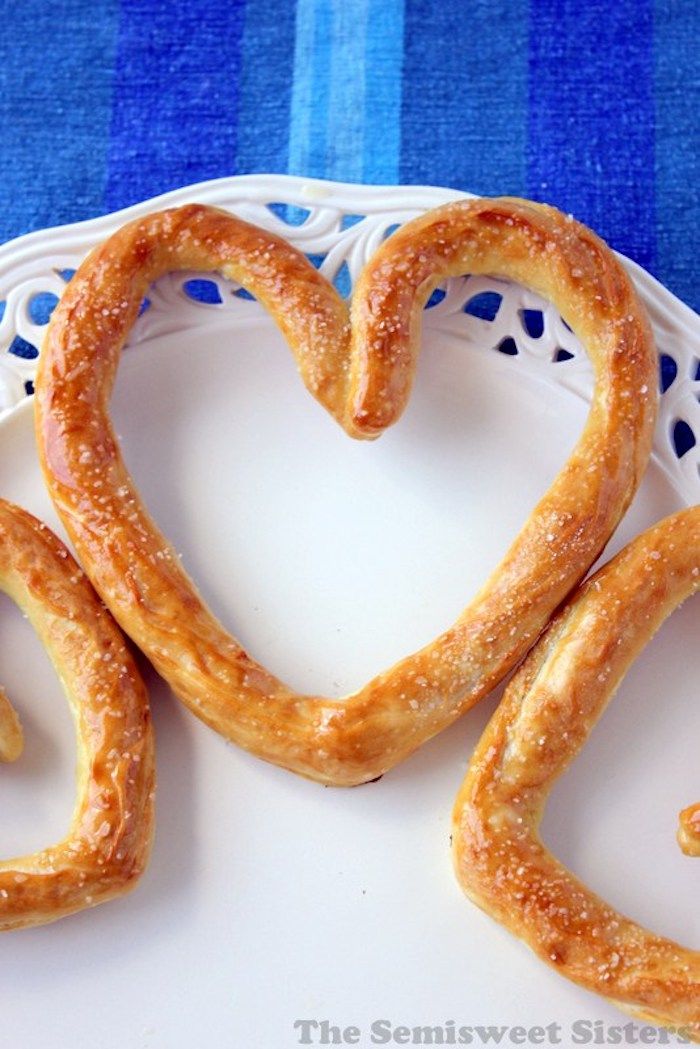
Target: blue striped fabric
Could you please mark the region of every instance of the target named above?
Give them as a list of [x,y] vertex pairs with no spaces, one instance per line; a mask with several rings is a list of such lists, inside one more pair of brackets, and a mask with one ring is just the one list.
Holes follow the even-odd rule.
[[[240,50],[241,54],[240,78],[238,86],[238,118],[236,155],[227,174],[251,172],[287,172],[289,163],[289,134],[292,86],[294,75],[294,56],[291,44],[295,31],[295,8],[293,3],[247,3],[245,10]],[[220,169],[216,175],[225,174]]]
[[321,177],[325,169],[328,152],[328,139],[330,54],[332,50],[332,31],[335,27],[330,3],[317,3],[313,0],[298,0],[296,14],[292,95],[289,134],[289,171],[295,173]]
[[365,97],[369,102],[365,114],[363,148],[363,182],[394,184],[400,179],[402,81],[404,46],[404,0],[369,0],[368,27],[365,52]]
[[700,37],[700,5],[694,0],[655,0],[654,92],[656,123],[655,197],[657,220],[657,257],[652,268],[660,280],[700,312],[700,282],[698,275],[700,252],[700,144],[698,140],[698,125],[700,110],[700,78],[696,56]]
[[700,86],[695,59],[700,13],[696,0],[559,0],[510,0],[508,6],[482,0],[462,4],[431,0],[207,0],[202,4],[173,4],[165,0],[64,0],[60,6],[24,0],[2,6],[5,52],[0,68],[0,105],[4,148],[0,161],[0,240],[48,225],[90,217],[199,179],[253,171],[278,171],[350,181],[441,184],[488,194],[513,193],[550,201],[588,222],[616,247],[640,262],[695,308],[700,308],[700,292],[695,276],[700,249]]
[[152,195],[154,185],[160,191],[209,178],[234,167],[237,139],[237,105],[240,64],[240,47],[244,10],[243,0],[208,0],[204,8],[196,4],[145,4],[140,0],[121,0],[120,22],[112,76],[114,105],[106,161],[106,184],[104,204],[109,211],[133,203]]
[[494,18],[494,4],[478,0],[468,5],[436,3],[430,17],[426,17],[425,0],[405,0],[406,19],[402,121],[401,181],[454,186],[485,194],[524,194],[527,167],[528,0],[510,0],[507,17]]
[[94,23],[86,16],[83,0],[64,0],[59,18],[52,4],[21,2],[2,4],[2,34],[5,45],[0,66],[0,122],[3,148],[0,152],[0,241],[33,230],[104,212],[111,120],[116,103],[113,92],[119,0],[109,0],[101,5],[100,16]]
[[[603,18],[599,7],[569,0],[553,5],[550,0],[530,0],[531,26],[527,195],[571,211],[647,268],[653,268],[656,260],[655,183],[654,41],[652,0],[616,0],[608,5]],[[581,62],[581,48],[587,44],[585,61]]]

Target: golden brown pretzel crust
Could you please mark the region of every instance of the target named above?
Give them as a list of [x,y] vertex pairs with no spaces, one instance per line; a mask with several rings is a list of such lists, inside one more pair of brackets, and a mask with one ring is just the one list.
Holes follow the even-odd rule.
[[[541,815],[552,785],[579,752],[633,660],[672,610],[700,587],[700,506],[673,515],[637,538],[579,590],[556,617],[515,676],[475,752],[454,809],[453,845],[456,873],[465,891],[477,904],[527,942],[542,959],[570,979],[601,994],[635,1016],[658,1024],[686,1028],[700,1041],[700,954],[649,932],[615,910],[589,890],[546,850],[537,836]],[[700,808],[697,804],[681,814],[680,844],[689,855],[700,854],[700,825],[691,818]]]
[[[77,799],[70,830],[64,841],[41,852],[0,863],[0,930],[6,930],[46,923],[127,892],[145,868],[152,838],[154,765],[152,732],[146,690],[119,630],[66,548],[45,526],[24,511],[0,499],[0,586],[28,616],[45,646],[65,688],[75,721],[78,740]],[[19,729],[16,718],[4,697],[0,731],[9,726],[11,734]],[[15,736],[9,759],[16,757],[21,747]]]
[[[607,247],[590,231],[550,207],[506,199],[454,202],[407,224],[384,243],[362,273],[354,295],[350,327],[345,303],[303,255],[284,241],[219,210],[193,205],[152,215],[126,225],[87,258],[68,287],[49,327],[36,384],[36,432],[47,486],[88,575],[115,617],[191,710],[226,737],[266,759],[323,782],[348,785],[376,778],[446,726],[493,688],[527,651],[556,607],[595,560],[628,505],[647,462],[656,410],[656,363],[648,321],[624,271]],[[143,505],[122,460],[108,414],[108,402],[120,350],[150,283],[168,270],[217,270],[246,286],[270,312],[288,340],[305,385],[352,436],[373,437],[400,417],[409,395],[419,349],[422,308],[435,285],[447,276],[467,272],[496,274],[524,282],[552,299],[589,351],[596,373],[595,393],[587,424],[574,452],[492,576],[450,630],[343,701],[299,695],[254,661],[211,615]]]

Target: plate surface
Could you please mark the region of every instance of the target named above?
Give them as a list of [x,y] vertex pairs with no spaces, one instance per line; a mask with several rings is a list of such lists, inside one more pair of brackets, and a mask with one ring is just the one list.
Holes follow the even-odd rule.
[[[490,292],[503,296],[492,321],[486,283],[452,282],[444,299],[426,314],[424,348],[412,402],[399,424],[374,444],[353,444],[304,391],[281,336],[263,312],[224,282],[184,290],[182,276],[158,282],[121,363],[113,412],[127,461],[148,504],[212,607],[259,660],[298,689],[340,696],[435,635],[454,619],[498,559],[572,447],[585,421],[589,368],[557,317],[527,292],[491,281]],[[626,1023],[620,1012],[555,975],[461,895],[450,868],[450,808],[474,745],[496,701],[493,696],[379,782],[351,790],[322,789],[238,751],[193,719],[146,666],[157,730],[157,837],[150,868],[133,895],[50,926],[0,937],[3,1033],[8,1044],[31,1049],[182,1049],[199,1044],[278,1049],[304,1044],[299,1020],[358,1026],[361,1045],[383,1044],[371,1024],[408,1025],[562,1025],[563,1041],[575,1021]],[[698,604],[690,603],[673,616],[635,666],[578,761],[555,790],[544,824],[545,840],[589,885],[640,921],[691,946],[699,943],[698,870],[674,845],[676,812],[698,798]],[[3,683],[22,715],[28,743],[19,764],[2,768],[1,856],[41,848],[65,833],[73,803],[74,737],[68,709],[44,652],[19,613],[3,598],[0,656]],[[311,210],[303,225],[284,225],[285,232],[350,280],[386,227],[450,195],[440,190],[376,190],[283,180],[243,180],[207,184],[166,198],[205,199],[251,212],[271,201]],[[639,530],[699,496],[695,447],[679,457],[672,438],[678,418],[693,423],[697,329],[688,311],[634,269],[652,312],[661,349],[672,344],[677,373],[664,402],[655,456],[633,507],[609,547],[616,551]],[[23,239],[0,251],[1,279],[14,334],[37,339],[23,305],[81,254],[123,220],[123,215]],[[31,400],[20,401],[1,421],[0,492],[61,530],[39,478],[32,435]],[[532,337],[522,326],[521,309],[544,310],[545,333]],[[267,211],[269,226],[304,213]],[[495,352],[511,332],[520,353]],[[553,347],[573,354],[552,364]]]

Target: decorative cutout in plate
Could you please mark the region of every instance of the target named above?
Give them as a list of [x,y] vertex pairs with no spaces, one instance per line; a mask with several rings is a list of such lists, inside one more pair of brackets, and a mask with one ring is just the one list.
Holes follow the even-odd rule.
[[[24,398],[35,373],[34,347],[40,346],[51,309],[85,253],[128,219],[157,208],[195,200],[220,206],[282,235],[307,253],[343,294],[349,294],[361,268],[380,242],[400,224],[432,206],[466,195],[438,188],[345,186],[284,176],[264,175],[219,180],[177,191],[102,219],[30,235],[0,247],[0,300],[6,304],[0,322],[0,409],[10,409]],[[587,398],[591,387],[590,368],[577,340],[553,307],[529,290],[498,279],[469,277],[449,281],[443,293],[432,296],[424,326],[456,334],[477,353],[495,349],[513,358],[513,366],[537,373],[551,368],[551,380]],[[654,452],[676,487],[691,503],[700,499],[700,380],[697,373],[700,354],[700,318],[637,265],[623,258],[650,314],[661,359],[663,397]],[[234,327],[259,307],[245,291],[214,275],[174,274],[158,281],[131,336],[130,345],[141,344],[170,331],[197,326],[201,309],[220,309]]]

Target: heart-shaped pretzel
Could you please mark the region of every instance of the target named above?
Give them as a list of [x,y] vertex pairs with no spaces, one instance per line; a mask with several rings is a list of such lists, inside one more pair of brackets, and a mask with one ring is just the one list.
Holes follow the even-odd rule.
[[[152,839],[154,764],[153,742],[147,694],[121,633],[66,548],[43,524],[19,508],[0,499],[0,586],[19,606],[34,625],[64,685],[76,725],[78,741],[77,799],[70,830],[65,840],[38,853],[0,863],[0,931],[46,923],[125,893],[133,886],[145,867]],[[17,716],[3,693],[0,702],[0,750],[3,760],[14,760],[22,750],[22,736]]]
[[[537,834],[545,802],[554,783],[578,753],[632,662],[671,611],[700,588],[700,506],[673,515],[637,538],[579,590],[556,617],[515,676],[477,748],[454,809],[453,846],[457,877],[472,900],[528,943],[543,960],[570,979],[601,994],[636,1017],[681,1028],[700,1041],[700,954],[645,930],[596,896],[545,849]],[[700,804],[681,812],[679,842],[686,854],[700,856]]]
[[[52,497],[88,575],[117,620],[192,711],[226,737],[266,759],[322,782],[349,785],[376,778],[446,726],[494,687],[533,644],[554,609],[585,574],[614,529],[636,489],[649,455],[656,405],[656,361],[648,322],[624,269],[603,242],[583,226],[550,207],[508,198],[453,202],[407,224],[386,241],[362,272],[352,300],[351,325],[345,302],[300,252],[283,240],[217,209],[192,205],[134,220],[89,255],[69,284],[48,330],[36,382],[36,431],[44,475]],[[494,573],[454,625],[432,643],[403,660],[342,702],[297,694],[252,659],[210,613],[144,507],[123,462],[109,418],[108,403],[121,348],[152,280],[173,269],[215,270],[247,287],[271,314],[287,338],[306,386],[353,437],[374,437],[400,417],[409,396],[419,347],[422,309],[433,288],[446,277],[467,272],[493,274],[523,282],[551,299],[587,348],[595,369],[595,392],[586,427],[571,456]]]

